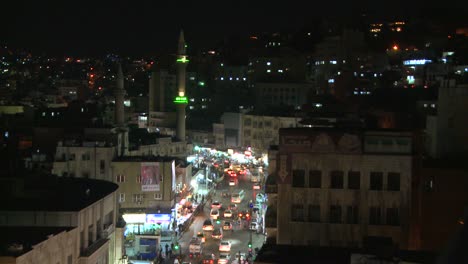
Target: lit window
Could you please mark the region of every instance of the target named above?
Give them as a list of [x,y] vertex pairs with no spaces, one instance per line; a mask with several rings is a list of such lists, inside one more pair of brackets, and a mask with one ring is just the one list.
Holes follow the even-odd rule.
[[225,65],[222,63],[219,65],[222,67]]
[[435,108],[435,104],[431,104],[431,107],[434,108]]
[[267,73],[270,73],[272,71],[269,69],[268,68]]
[[224,80],[224,77],[220,77],[220,80]]
[[428,107],[428,104],[425,104],[423,105],[425,109],[426,108]]
[[271,62],[267,62],[266,65],[270,66],[271,64]]
[[246,81],[246,78],[244,76],[243,80]]
[[189,79],[193,81],[194,79],[195,81],[195,77],[191,76]]
[[278,72],[281,73],[284,71],[281,69],[279,69]]
[[236,80],[239,81],[239,79],[240,78],[236,77]]
[[229,80],[232,80],[234,78],[230,77],[229,76]]
[[330,60],[330,64],[337,64],[337,61],[336,60],[332,60],[331,62]]
[[206,105],[202,105],[202,109],[206,109],[208,107]]
[[189,109],[192,110],[194,109],[194,106],[189,106]]
[[330,79],[329,78],[328,83],[334,83],[334,79]]
[[190,101],[193,102],[195,101],[195,98],[190,98]]
[[340,75],[342,73],[339,71],[338,70],[337,75]]

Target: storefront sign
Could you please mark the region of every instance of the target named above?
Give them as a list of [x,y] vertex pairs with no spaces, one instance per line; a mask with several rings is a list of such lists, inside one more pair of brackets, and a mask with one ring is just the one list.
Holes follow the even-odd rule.
[[123,217],[125,221],[127,224],[138,223],[145,223],[146,219],[146,215],[144,214],[123,214]]
[[149,224],[155,224],[165,222],[170,222],[171,220],[171,215],[169,214],[147,214],[146,217],[146,223]]

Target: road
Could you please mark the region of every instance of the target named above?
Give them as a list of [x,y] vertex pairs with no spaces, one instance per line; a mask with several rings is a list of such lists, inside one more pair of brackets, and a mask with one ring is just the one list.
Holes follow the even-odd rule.
[[[261,247],[265,240],[265,236],[254,231],[247,230],[248,224],[247,220],[242,220],[241,225],[235,224],[233,231],[223,231],[223,239],[231,241],[231,259],[235,257],[235,253],[242,252],[248,255],[248,245],[251,235],[252,241],[252,249],[259,248]],[[242,202],[238,206],[238,211],[247,210],[249,209],[249,200],[255,201],[254,195],[259,191],[254,192],[252,187],[253,185],[247,177],[242,175],[238,175],[239,180],[237,186],[228,186],[228,177],[226,177],[225,181],[217,187],[216,192],[212,199],[212,202],[216,200],[222,203],[222,208],[220,212],[221,217],[222,213],[231,203],[229,197],[222,197],[222,192],[229,192],[238,191],[242,189],[245,191],[245,196]],[[183,260],[192,263],[199,263],[202,259],[189,259],[188,254],[189,241],[198,232],[202,231],[202,227],[204,220],[210,218],[211,203],[206,203],[202,212],[196,217],[188,230],[179,236],[180,252],[183,256]],[[219,251],[218,249],[220,240],[213,239],[211,236],[211,232],[204,231],[206,239],[203,252],[205,254],[214,254],[217,260],[219,256]],[[224,220],[235,222],[230,219],[221,218],[220,225],[213,221],[215,227],[222,227]],[[179,252],[174,252],[178,254]]]

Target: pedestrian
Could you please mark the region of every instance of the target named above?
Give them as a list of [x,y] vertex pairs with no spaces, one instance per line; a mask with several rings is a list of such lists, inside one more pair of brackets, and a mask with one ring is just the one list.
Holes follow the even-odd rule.
[[175,237],[177,237],[178,233],[179,232],[175,231]]

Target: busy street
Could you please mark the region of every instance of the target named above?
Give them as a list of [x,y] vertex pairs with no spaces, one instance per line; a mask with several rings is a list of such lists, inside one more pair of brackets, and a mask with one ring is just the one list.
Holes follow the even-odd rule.
[[[256,251],[261,247],[265,240],[264,221],[264,213],[266,209],[266,198],[261,188],[264,178],[263,169],[264,164],[255,164],[247,159],[242,159],[243,162],[239,162],[227,155],[217,160],[209,155],[204,155],[203,158],[208,160],[205,170],[218,172],[210,185],[212,187],[207,194],[207,200],[202,204],[203,208],[194,218],[192,223],[188,229],[179,233],[176,240],[177,249],[173,249],[172,258],[167,258],[165,263],[240,263],[252,262]],[[221,241],[229,242],[227,248],[220,248]],[[209,222],[213,226],[206,226]],[[199,181],[203,184],[207,182]]]

